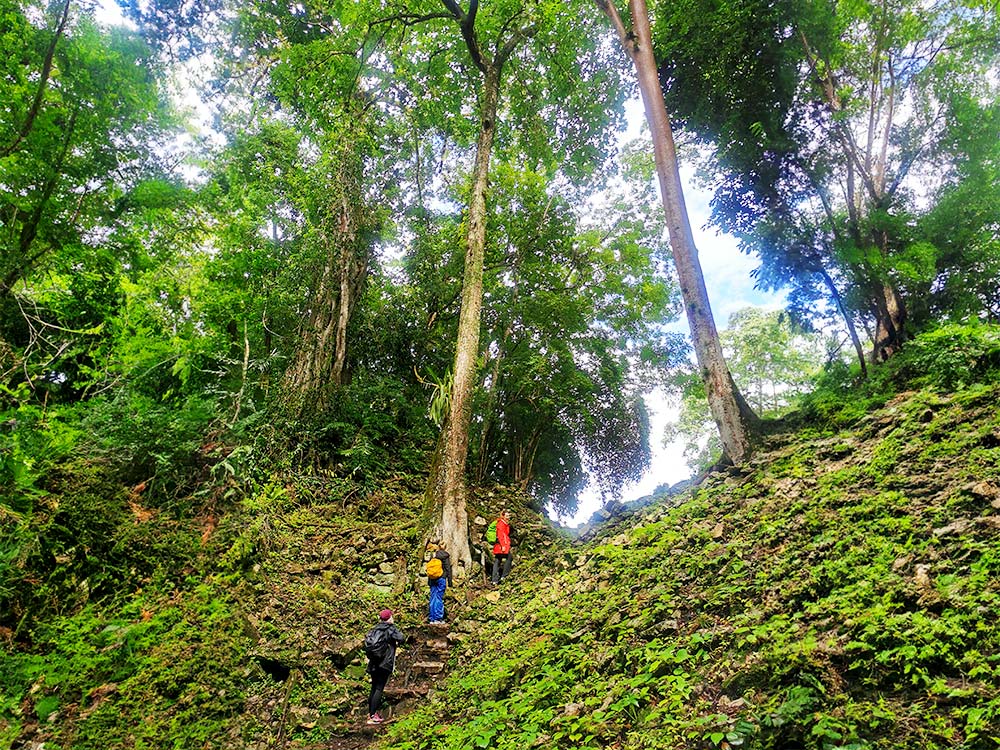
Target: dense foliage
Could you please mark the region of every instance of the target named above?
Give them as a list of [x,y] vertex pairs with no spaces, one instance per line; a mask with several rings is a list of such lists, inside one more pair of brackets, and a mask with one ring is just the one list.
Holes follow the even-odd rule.
[[[520,529],[515,573],[498,598],[475,582],[447,602],[457,637],[448,680],[389,729],[382,745],[395,748],[448,748],[474,746],[778,748],[989,748],[1000,730],[997,608],[997,505],[1000,501],[1000,338],[993,327],[950,327],[915,339],[882,380],[851,391],[831,378],[743,470],[713,474],[694,489],[660,499],[600,529],[596,539],[576,545],[531,514],[520,491],[495,488],[477,493],[471,505],[485,517],[511,506]],[[0,739],[6,747],[32,740],[61,748],[190,747],[243,748],[285,742],[287,747],[314,748],[352,732],[366,687],[359,639],[381,606],[392,606],[403,629],[414,633],[425,615],[426,594],[407,577],[383,586],[383,571],[418,570],[426,517],[421,514],[423,476],[403,473],[375,485],[325,472],[263,466],[252,446],[204,446],[196,489],[167,503],[123,482],[113,461],[60,459],[55,451],[35,493],[35,511],[4,527],[0,589],[5,611],[18,613],[0,629]],[[49,446],[56,444],[59,427],[49,424]]]
[[[689,407],[681,418],[695,454],[707,446],[701,379],[676,328],[681,296],[653,188],[648,143],[616,146],[629,77],[601,13],[583,2],[412,0],[122,3],[134,26],[105,24],[93,3],[0,1],[0,747],[309,747],[345,730],[364,679],[353,638],[380,606],[399,606],[404,625],[419,621],[423,592],[412,586],[437,499],[432,480],[454,420],[458,354],[470,340],[466,478],[471,518],[515,506],[524,565],[499,604],[474,589],[453,604],[470,625],[451,683],[389,735],[395,747],[890,747],[986,747],[997,741],[996,522],[999,286],[996,7],[971,1],[654,3],[653,22],[665,97],[685,134],[711,149],[716,221],[760,256],[759,284],[790,289],[788,312],[741,311],[722,338],[735,380],[768,421],[760,457],[578,550],[541,520],[541,507],[569,514],[588,485],[610,501],[651,466],[650,419],[643,396],[664,385]],[[178,85],[212,116],[199,126],[167,93]],[[483,305],[468,338],[459,326],[471,303]],[[858,355],[845,365],[844,340]]]
[[[684,130],[711,148],[712,158],[706,165],[715,192],[713,222],[740,237],[746,251],[760,255],[759,280],[768,288],[790,287],[794,310],[808,320],[832,313],[869,335],[877,358],[889,357],[911,333],[947,316],[992,318],[995,299],[983,286],[994,287],[995,247],[982,241],[996,233],[981,222],[997,212],[992,180],[980,183],[994,164],[998,36],[996,8],[980,2],[841,2],[829,0],[783,2],[687,0],[663,5],[657,47],[665,93]],[[975,253],[958,251],[939,223],[945,215],[965,238],[957,243]],[[953,200],[974,182],[980,185],[974,204],[961,208]],[[943,286],[953,302],[947,312],[935,304]],[[981,140],[982,127],[993,134]]]
[[393,726],[386,746],[401,749],[470,747],[635,748],[692,747],[719,748],[985,748],[994,746],[1000,731],[1000,642],[995,622],[1000,468],[999,352],[996,328],[980,330],[951,329],[916,341],[922,351],[889,376],[906,394],[882,385],[879,404],[855,409],[858,393],[827,395],[825,418],[767,438],[767,450],[740,472],[712,475],[692,493],[662,498],[661,504],[603,530],[594,544],[549,555],[524,573],[523,584],[484,615],[491,623],[457,661],[457,672],[439,699]]

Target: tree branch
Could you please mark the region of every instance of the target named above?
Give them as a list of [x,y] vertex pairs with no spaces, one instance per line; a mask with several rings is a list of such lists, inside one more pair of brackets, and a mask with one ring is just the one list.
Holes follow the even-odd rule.
[[533,25],[528,27],[519,29],[514,35],[500,50],[497,55],[496,65],[503,66],[520,44],[524,41],[533,37],[537,32],[537,25]]
[[625,26],[619,14],[616,6],[612,0],[595,0],[595,3],[600,11],[610,20],[618,35],[622,45],[625,49],[630,58],[635,45],[634,36]]
[[470,0],[470,8],[468,14],[463,11],[456,0],[442,0],[443,5],[451,12],[453,18],[458,21],[462,35],[475,66],[483,73],[487,72],[488,64],[483,53],[475,32],[475,21],[479,6],[479,0]]
[[51,73],[56,45],[64,30],[66,25],[70,8],[70,0],[65,0],[62,14],[50,44],[48,48],[41,72],[38,88],[24,124],[14,141],[0,153],[0,158],[10,155],[30,132],[33,128],[34,122],[40,110],[46,87]]

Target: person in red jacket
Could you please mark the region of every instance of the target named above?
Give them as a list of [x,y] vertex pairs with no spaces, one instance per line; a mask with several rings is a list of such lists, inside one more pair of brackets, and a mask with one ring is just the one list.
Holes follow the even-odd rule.
[[509,574],[511,567],[511,537],[513,530],[510,521],[510,514],[508,510],[504,509],[497,520],[496,528],[497,534],[497,541],[493,547],[493,558],[492,581],[493,585],[497,585]]

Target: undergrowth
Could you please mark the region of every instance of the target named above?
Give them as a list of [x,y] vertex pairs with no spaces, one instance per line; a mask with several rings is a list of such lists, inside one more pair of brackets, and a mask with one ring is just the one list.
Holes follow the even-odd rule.
[[458,660],[445,694],[392,727],[384,746],[400,750],[459,748],[797,748],[812,750],[991,748],[1000,744],[1000,631],[995,624],[1000,598],[1000,386],[972,384],[952,397],[933,390],[912,392],[857,420],[853,429],[800,441],[775,437],[774,446],[737,476],[714,475],[679,506],[662,508],[604,535],[600,542],[578,553],[539,561],[484,619],[492,623]]
[[[1000,745],[1000,541],[1000,348],[994,328],[950,327],[909,343],[902,354],[853,391],[827,383],[802,407],[792,433],[776,431],[752,461],[605,527],[594,542],[572,547],[562,537],[537,535],[519,544],[514,573],[496,603],[482,596],[452,602],[465,640],[453,651],[450,676],[431,699],[383,730],[382,746],[402,750],[477,748],[656,748],[853,750],[891,748],[980,750]],[[153,408],[143,431],[133,437],[118,429],[124,404],[107,403],[86,414],[21,406],[5,422],[0,511],[0,749],[32,742],[62,748],[314,747],[352,729],[345,718],[364,700],[366,681],[355,643],[381,606],[397,608],[404,630],[422,616],[424,592],[378,584],[383,569],[414,569],[426,531],[420,475],[386,472],[388,450],[367,451],[364,433],[390,429],[376,420],[365,421],[335,462],[314,461],[306,472],[268,454],[265,436],[234,445],[204,431],[209,415],[196,404],[182,416]],[[277,677],[264,667],[278,660],[296,676]],[[485,503],[494,511],[508,500],[496,495]],[[309,452],[329,435],[317,432]]]

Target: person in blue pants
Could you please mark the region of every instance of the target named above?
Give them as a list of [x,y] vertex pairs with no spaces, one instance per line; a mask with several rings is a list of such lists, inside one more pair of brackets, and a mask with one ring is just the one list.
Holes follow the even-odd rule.
[[429,593],[429,623],[443,623],[445,619],[444,597],[447,587],[452,584],[452,568],[449,554],[440,544],[432,543],[435,548],[432,553],[432,559],[441,560],[441,575],[435,578],[428,575]]

